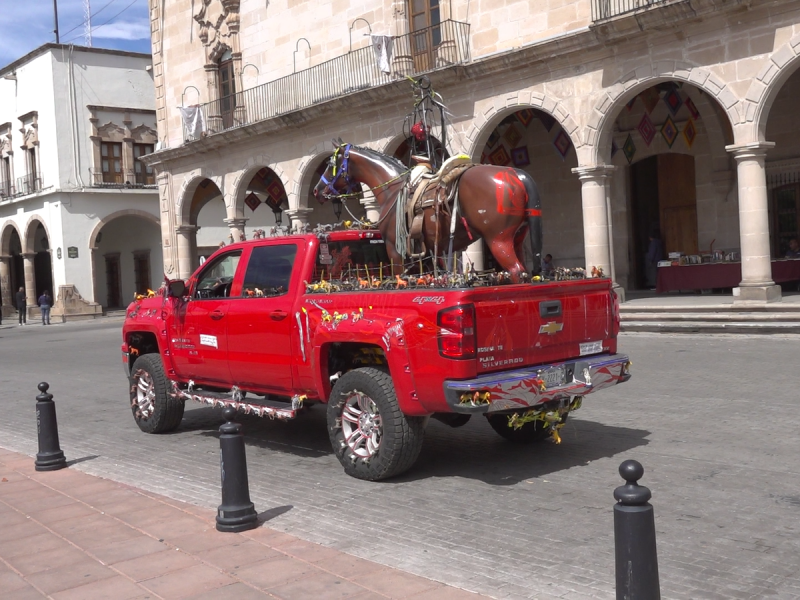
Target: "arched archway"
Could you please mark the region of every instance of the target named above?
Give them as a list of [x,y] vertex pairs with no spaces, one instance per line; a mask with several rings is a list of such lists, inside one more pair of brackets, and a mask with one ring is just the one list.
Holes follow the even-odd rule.
[[16,291],[25,285],[22,252],[22,237],[15,223],[11,221],[6,221],[0,230],[0,300],[2,304],[0,308],[4,317],[8,317],[15,313],[16,309],[14,299]]
[[364,198],[360,201],[356,198],[345,199],[343,203],[338,203],[332,200],[321,201],[313,195],[313,190],[325,171],[332,153],[328,152],[316,156],[313,160],[309,161],[304,177],[305,201],[306,206],[311,209],[308,213],[307,221],[312,228],[318,224],[330,224],[354,218],[362,221],[368,217],[364,204]]
[[[241,209],[249,231],[262,230],[268,235],[270,229],[277,225],[289,225],[284,223],[285,213],[289,208],[288,196],[282,180],[274,170],[264,166],[254,172],[245,185],[239,185],[237,189],[237,197],[242,195],[243,208]],[[238,208],[236,214],[240,214]]]
[[[735,142],[730,110],[719,102],[719,96],[683,78],[666,79],[653,76],[632,86],[603,109],[604,118],[595,121],[601,129],[590,137],[603,147],[592,149],[593,160],[614,167],[610,182],[608,215],[617,281],[627,289],[655,289],[657,281],[657,261],[674,252],[690,256],[710,255],[711,247],[732,251],[739,247],[738,205],[735,200],[736,169],[725,147]],[[662,240],[661,244],[651,241],[651,237]]]
[[26,269],[32,268],[32,272],[26,273],[26,291],[29,305],[35,306],[37,298],[47,290],[54,298],[51,248],[49,234],[43,219],[35,215],[29,219],[25,229],[25,233],[23,258],[31,263]]
[[94,300],[107,309],[122,308],[128,304],[136,294],[145,294],[147,290],[157,288],[163,279],[163,261],[160,222],[156,217],[144,211],[131,209],[115,212],[101,220],[94,228],[89,237],[89,247],[92,253]]
[[222,245],[231,242],[230,231],[225,222],[228,215],[222,192],[216,182],[208,177],[200,177],[191,180],[185,188],[180,204],[181,224],[178,228],[179,262],[179,272],[182,277],[187,277],[200,265],[200,257],[207,257]]

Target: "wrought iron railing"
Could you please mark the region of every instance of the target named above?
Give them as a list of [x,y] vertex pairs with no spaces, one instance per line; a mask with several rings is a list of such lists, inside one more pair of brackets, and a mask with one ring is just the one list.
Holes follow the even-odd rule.
[[16,195],[15,188],[11,181],[0,181],[0,201],[8,199]]
[[626,14],[634,11],[669,2],[670,0],[592,0],[592,21],[602,20]]
[[390,83],[399,79],[470,61],[468,23],[447,20],[431,27],[393,38],[393,44],[389,74],[380,71],[373,47],[367,46],[309,68],[200,106],[206,130],[201,132],[199,127],[192,132],[184,126],[184,140],[193,140],[205,133],[213,133],[236,127],[250,124],[307,107],[351,93]]
[[16,195],[28,195],[42,190],[42,176],[40,172],[36,174],[30,174],[16,179]]
[[146,173],[136,173],[132,170],[127,170],[123,173],[109,172],[104,172],[101,170],[92,168],[90,171],[92,187],[118,189],[149,188],[155,188],[155,175]]

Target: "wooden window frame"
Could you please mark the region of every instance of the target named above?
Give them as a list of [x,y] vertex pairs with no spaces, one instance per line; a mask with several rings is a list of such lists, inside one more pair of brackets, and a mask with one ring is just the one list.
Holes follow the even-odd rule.
[[[121,184],[125,183],[124,176],[123,153],[123,146],[122,142],[101,141],[100,146],[100,157],[102,177],[103,183]],[[108,170],[104,168],[104,162],[107,162],[110,168],[112,166],[115,159],[119,159],[119,171],[109,168]],[[113,147],[119,148],[119,157],[113,157]],[[103,154],[104,149],[107,149],[108,154]]]

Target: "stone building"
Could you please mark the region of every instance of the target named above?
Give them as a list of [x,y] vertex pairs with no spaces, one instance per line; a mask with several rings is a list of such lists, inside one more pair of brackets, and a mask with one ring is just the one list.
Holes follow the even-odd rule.
[[157,137],[150,55],[47,43],[0,70],[0,285],[3,316],[14,314],[13,295],[22,286],[26,291],[28,311],[36,312],[37,297],[46,290],[57,300],[52,312],[54,318],[88,317],[102,314],[103,308],[125,307],[135,293],[160,284],[163,278],[158,202],[154,170],[139,159],[154,150]]
[[[452,131],[446,150],[468,154],[475,161],[522,167],[537,181],[542,195],[545,252],[554,255],[556,265],[602,267],[624,290],[644,287],[648,234],[659,229],[667,251],[694,255],[714,250],[742,258],[742,281],[734,291],[735,299],[762,302],[780,299],[780,287],[773,282],[771,259],[782,257],[800,221],[800,122],[793,107],[800,89],[800,2],[727,0],[554,0],[508,1],[434,0],[310,1],[202,0],[192,4],[150,0],[158,131],[162,149],[148,159],[158,173],[165,270],[172,276],[188,277],[203,254],[230,236],[236,240],[273,223],[267,202],[286,202],[292,226],[335,220],[330,204],[319,206],[310,193],[330,152],[332,136],[396,156],[407,152],[409,133],[404,121],[412,102],[407,76],[426,73],[449,109]],[[388,74],[380,69],[370,36],[393,36]],[[356,209],[374,217],[377,208],[368,196]],[[486,255],[478,242],[468,253],[479,266]]]

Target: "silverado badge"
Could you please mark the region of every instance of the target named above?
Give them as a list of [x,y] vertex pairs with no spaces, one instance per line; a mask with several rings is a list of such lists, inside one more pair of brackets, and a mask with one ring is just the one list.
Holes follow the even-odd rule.
[[561,331],[563,328],[563,323],[553,321],[540,326],[539,331],[540,334],[545,333],[551,335]]

